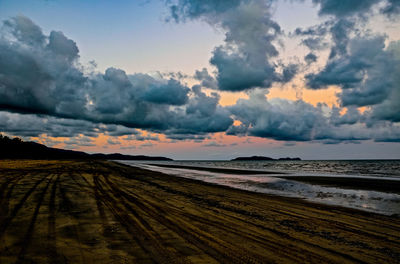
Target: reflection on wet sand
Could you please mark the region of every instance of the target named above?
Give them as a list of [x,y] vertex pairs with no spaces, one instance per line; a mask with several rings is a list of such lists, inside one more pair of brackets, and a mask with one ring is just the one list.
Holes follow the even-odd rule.
[[169,174],[187,178],[199,180],[249,191],[292,197],[303,198],[310,201],[358,209],[390,215],[395,214],[400,214],[400,181],[396,178],[389,178],[365,176],[361,177],[327,176],[300,176],[282,172],[275,174],[271,171],[263,175],[261,171],[256,171],[256,174],[251,174],[252,170],[238,170],[235,175],[235,169],[228,169],[182,166],[160,164],[145,164],[136,162],[124,161],[120,162]]

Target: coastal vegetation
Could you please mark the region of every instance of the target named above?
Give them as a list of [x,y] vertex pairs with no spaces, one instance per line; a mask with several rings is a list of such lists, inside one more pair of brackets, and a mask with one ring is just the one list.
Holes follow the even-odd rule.
[[89,154],[84,152],[47,147],[45,145],[34,142],[23,142],[20,138],[16,137],[12,139],[6,136],[0,135],[0,159],[70,159],[93,159],[116,160],[161,160],[166,161],[171,159],[164,157],[155,157],[140,155],[125,155],[117,153],[111,154],[101,154],[103,153]]

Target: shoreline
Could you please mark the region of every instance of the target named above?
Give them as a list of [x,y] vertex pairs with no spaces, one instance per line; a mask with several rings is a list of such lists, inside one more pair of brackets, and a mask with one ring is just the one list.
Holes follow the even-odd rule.
[[388,216],[353,209],[314,203],[298,199],[251,192],[156,172],[114,162],[102,161],[76,161],[0,161],[0,187],[5,196],[0,197],[0,209],[4,217],[0,219],[0,263],[6,263],[18,261],[46,263],[85,263],[89,260],[95,263],[126,262],[155,263],[239,263],[243,262],[316,263],[397,263],[400,258],[400,217]]
[[375,179],[371,179],[359,177],[343,177],[337,176],[333,177],[315,176],[283,176],[279,178],[281,178],[317,185],[335,187],[343,188],[348,189],[361,190],[376,191],[389,193],[400,194],[400,180]]
[[203,171],[219,173],[241,175],[279,175],[275,177],[306,183],[313,185],[319,185],[329,187],[335,187],[347,189],[377,191],[389,193],[400,194],[400,180],[394,179],[381,179],[378,177],[374,178],[352,177],[336,175],[334,176],[308,176],[290,175],[290,173],[282,172],[237,169],[229,168],[213,168],[193,166],[163,164],[162,164],[145,163],[148,165],[169,168],[188,169],[198,171]]
[[[210,182],[202,181],[202,180],[183,177],[156,171],[122,163],[115,161],[110,161],[116,163],[119,165],[125,166],[154,173],[161,174],[179,181],[187,181],[191,183],[196,184],[223,189],[229,191],[236,191],[245,193],[251,195],[256,195],[264,196],[264,198],[282,201],[292,203],[306,204],[307,206],[314,207],[322,208],[328,210],[334,210],[347,211],[350,213],[364,214],[370,216],[376,215],[390,217],[399,218],[400,221],[400,215],[394,214],[390,215],[371,211],[348,207],[343,206],[339,205],[329,204],[317,202],[305,199],[306,198],[293,197],[276,194],[265,193],[242,189]],[[287,176],[288,180],[292,177],[298,177],[296,176]],[[156,165],[154,164],[147,164],[150,165]],[[281,175],[279,178],[283,178]]]
[[174,168],[189,169],[193,170],[204,171],[220,173],[228,174],[247,175],[257,175],[261,174],[272,175],[270,174],[279,175],[283,175],[288,173],[280,172],[266,171],[252,170],[248,170],[229,168],[215,168],[207,167],[191,166],[179,165],[161,164],[145,163],[148,165],[161,167],[168,168]]

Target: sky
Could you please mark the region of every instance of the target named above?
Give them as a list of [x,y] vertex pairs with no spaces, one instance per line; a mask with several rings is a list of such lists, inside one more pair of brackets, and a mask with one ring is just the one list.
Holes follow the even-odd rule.
[[238,156],[259,155],[274,157],[300,157],[304,159],[400,159],[400,36],[400,0],[390,0],[138,0],[107,1],[103,0],[71,1],[53,0],[0,0],[0,133],[42,143],[48,146],[91,152],[160,155],[176,159],[230,159]]

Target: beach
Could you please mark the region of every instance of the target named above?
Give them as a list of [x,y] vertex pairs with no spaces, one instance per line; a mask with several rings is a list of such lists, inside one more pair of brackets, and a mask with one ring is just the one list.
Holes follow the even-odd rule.
[[170,168],[187,169],[193,170],[228,174],[243,175],[273,175],[283,179],[288,179],[312,184],[316,184],[324,186],[330,186],[353,189],[379,191],[400,194],[400,180],[397,181],[392,179],[390,180],[383,178],[363,178],[359,177],[357,178],[341,176],[336,175],[335,177],[313,176],[308,175],[306,176],[298,176],[288,175],[288,173],[273,171],[248,170],[238,169],[220,168],[176,165],[164,164],[156,164],[150,163],[151,166]]
[[108,161],[78,161],[2,160],[0,164],[0,263],[361,263],[400,263],[400,217],[389,216],[347,208],[314,203],[300,199],[251,192],[174,176]]

